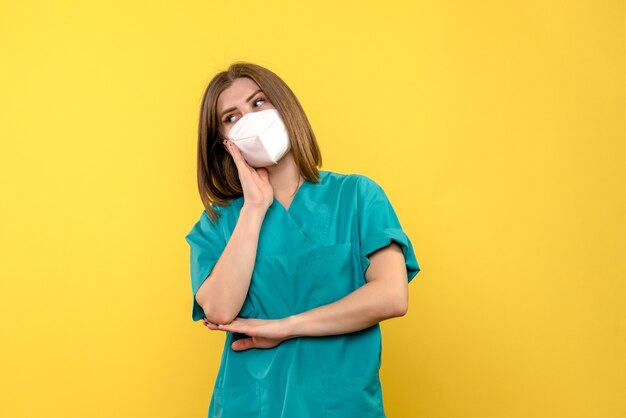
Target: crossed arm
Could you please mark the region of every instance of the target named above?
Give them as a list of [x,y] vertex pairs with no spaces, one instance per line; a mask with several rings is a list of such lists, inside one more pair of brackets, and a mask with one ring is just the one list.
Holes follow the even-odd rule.
[[288,339],[303,336],[321,336],[342,334],[362,330],[388,318],[404,316],[408,308],[408,282],[404,256],[399,245],[393,241],[391,244],[369,255],[370,265],[365,273],[366,284],[337,301],[302,313],[279,319],[270,320],[238,317],[227,324],[215,324],[203,319],[203,323],[211,330],[220,330],[245,334],[249,337],[233,342],[232,349],[238,351],[254,348],[271,348]]

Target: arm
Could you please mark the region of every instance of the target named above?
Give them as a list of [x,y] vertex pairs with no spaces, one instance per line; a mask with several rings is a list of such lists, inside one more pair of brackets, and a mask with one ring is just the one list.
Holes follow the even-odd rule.
[[365,274],[367,283],[341,299],[335,302],[286,318],[287,337],[335,335],[357,331],[367,328],[385,319],[402,316],[408,311],[408,283],[404,257],[400,247],[397,243],[393,242],[389,245],[371,254],[369,258],[371,263]]
[[266,213],[273,200],[273,190],[269,180],[268,171],[264,168],[254,169],[246,163],[238,148],[229,141],[225,141],[224,145],[232,157],[236,165],[244,196],[244,202],[237,223],[229,240],[210,274],[197,291],[196,300],[203,310],[208,321],[214,323],[229,324],[237,315],[243,306],[249,287],[255,261],[260,230]]
[[202,307],[206,317],[210,322],[219,323],[230,323],[241,309],[248,291],[254,265],[260,229],[264,217],[264,213],[248,206],[244,203],[240,213],[239,218],[231,236],[224,250],[210,274],[197,291],[196,300]]
[[389,245],[370,254],[370,265],[365,274],[367,283],[336,302],[321,306],[299,314],[280,319],[273,320],[237,318],[229,324],[204,323],[211,330],[218,330],[242,333],[250,337],[233,341],[232,348],[237,351],[253,348],[271,348],[285,340],[302,336],[319,336],[349,333],[367,328],[385,319],[402,316],[408,311],[408,281],[404,256],[398,244],[393,242]]

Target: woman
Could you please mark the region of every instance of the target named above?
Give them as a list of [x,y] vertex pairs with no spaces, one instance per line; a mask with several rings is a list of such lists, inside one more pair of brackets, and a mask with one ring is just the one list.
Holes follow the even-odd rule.
[[192,320],[202,320],[210,330],[227,332],[225,344],[209,410],[208,417],[287,417],[291,418],[324,417],[352,418],[385,417],[379,375],[381,348],[380,321],[406,314],[408,302],[408,283],[420,270],[413,248],[382,188],[368,177],[356,174],[348,175],[321,170],[321,154],[313,132],[301,106],[289,87],[271,70],[249,63],[236,63],[214,77],[204,93],[200,116],[198,152],[198,186],[205,209],[185,239],[190,244],[193,303]]

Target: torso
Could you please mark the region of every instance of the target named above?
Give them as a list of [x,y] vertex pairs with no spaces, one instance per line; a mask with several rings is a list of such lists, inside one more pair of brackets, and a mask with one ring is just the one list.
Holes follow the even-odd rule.
[[[348,334],[320,337],[303,337],[287,340],[273,349],[254,349],[238,352],[231,350],[230,344],[244,335],[227,333],[220,369],[216,381],[209,417],[270,417],[383,418],[382,394],[378,372],[380,367],[381,341],[380,328],[378,324],[366,329]],[[320,183],[304,182],[290,200],[275,200],[267,211],[260,233],[254,270],[247,296],[239,316],[266,319],[281,318],[303,312],[338,300],[365,284],[360,258],[360,246],[356,196],[357,176],[321,171]],[[224,211],[223,227],[226,239],[233,231],[242,203],[241,197]]]

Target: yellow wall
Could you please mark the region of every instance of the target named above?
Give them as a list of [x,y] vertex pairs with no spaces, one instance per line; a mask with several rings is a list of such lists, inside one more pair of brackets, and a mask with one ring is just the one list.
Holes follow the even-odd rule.
[[269,67],[288,81],[308,113],[323,151],[323,169],[366,174],[384,186],[413,242],[423,270],[411,284],[408,316],[384,322],[382,381],[387,412],[390,418],[619,418],[626,416],[626,229],[625,222],[626,4],[622,1],[452,1],[316,2],[206,0],[174,2],[132,2],[32,1],[4,2],[0,8],[0,89],[1,273],[0,417],[204,417],[219,363],[224,336],[191,321],[188,247],[183,238],[202,211],[195,184],[196,128],[202,90],[213,74],[235,60],[249,60]]

